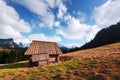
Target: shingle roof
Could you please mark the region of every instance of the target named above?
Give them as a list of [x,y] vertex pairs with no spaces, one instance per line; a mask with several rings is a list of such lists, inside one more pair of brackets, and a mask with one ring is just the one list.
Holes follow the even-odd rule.
[[30,46],[25,53],[25,55],[29,55],[42,54],[40,53],[44,54],[42,53],[53,54],[62,54],[62,52],[58,46],[57,46],[56,42],[52,42],[38,41],[32,41],[32,44],[31,42]]

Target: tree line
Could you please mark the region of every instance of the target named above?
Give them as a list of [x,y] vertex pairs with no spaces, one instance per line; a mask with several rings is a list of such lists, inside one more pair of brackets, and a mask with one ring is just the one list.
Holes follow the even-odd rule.
[[106,28],[102,29],[98,32],[94,38],[94,39],[80,47],[76,47],[69,50],[69,52],[80,50],[85,49],[93,48],[108,44],[117,43],[115,42],[120,42],[120,22],[117,22],[119,23],[110,26]]
[[118,22],[118,23],[110,26],[101,30],[96,34],[95,38],[81,47],[80,49],[85,49],[97,47],[108,44],[117,43],[115,42],[120,42],[120,22]]
[[11,63],[21,61],[28,60],[29,58],[29,56],[25,56],[24,54],[26,50],[27,49],[19,49],[21,50],[17,49],[18,50],[13,49],[7,50],[4,49],[0,51],[0,64]]

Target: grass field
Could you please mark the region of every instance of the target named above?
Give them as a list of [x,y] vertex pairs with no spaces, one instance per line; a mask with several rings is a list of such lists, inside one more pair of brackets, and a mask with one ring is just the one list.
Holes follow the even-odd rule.
[[86,50],[84,50],[73,52],[66,54],[61,55],[60,58],[61,61],[60,61],[57,63],[52,64],[44,66],[45,67],[29,67],[31,68],[26,67],[27,61],[20,63],[13,63],[8,65],[0,66],[0,80],[120,80],[120,43],[115,43],[117,44],[113,44],[100,47]]

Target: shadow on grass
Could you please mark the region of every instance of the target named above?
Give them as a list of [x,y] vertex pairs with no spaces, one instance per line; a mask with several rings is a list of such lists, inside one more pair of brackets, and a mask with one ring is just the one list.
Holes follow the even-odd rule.
[[28,63],[27,62],[25,63],[12,63],[0,66],[0,69],[6,69],[19,68],[23,68],[28,67]]

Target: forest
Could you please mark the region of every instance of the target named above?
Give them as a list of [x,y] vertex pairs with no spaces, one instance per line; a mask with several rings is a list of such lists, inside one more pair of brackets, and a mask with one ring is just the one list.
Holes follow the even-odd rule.
[[0,64],[11,63],[21,61],[30,59],[29,58],[29,56],[25,56],[24,54],[26,50],[25,48],[18,48],[16,49],[1,49],[0,52]]

